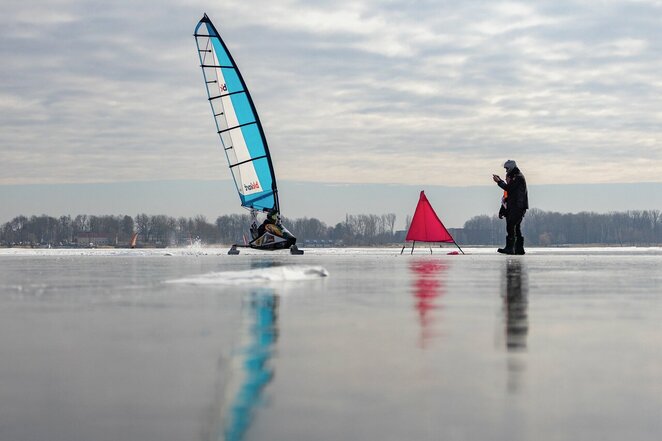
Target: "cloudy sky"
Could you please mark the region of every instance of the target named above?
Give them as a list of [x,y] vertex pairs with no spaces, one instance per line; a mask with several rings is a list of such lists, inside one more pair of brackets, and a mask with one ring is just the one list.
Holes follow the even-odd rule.
[[204,179],[230,179],[207,102],[192,32],[203,12],[210,16],[232,52],[251,91],[265,128],[279,180],[327,183],[378,183],[459,186],[486,185],[505,159],[516,158],[531,183],[662,182],[662,0],[504,2],[500,1],[376,1],[312,0],[137,1],[29,0],[3,3],[0,9],[0,164],[0,185]]

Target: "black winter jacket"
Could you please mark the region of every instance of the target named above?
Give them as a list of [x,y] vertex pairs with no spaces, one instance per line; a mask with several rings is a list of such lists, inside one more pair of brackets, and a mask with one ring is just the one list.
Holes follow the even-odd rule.
[[507,203],[507,210],[511,212],[514,210],[525,211],[529,208],[528,201],[528,194],[526,181],[522,173],[518,168],[515,168],[507,174],[507,178],[510,178],[510,182],[501,181],[496,184],[508,193],[506,204]]

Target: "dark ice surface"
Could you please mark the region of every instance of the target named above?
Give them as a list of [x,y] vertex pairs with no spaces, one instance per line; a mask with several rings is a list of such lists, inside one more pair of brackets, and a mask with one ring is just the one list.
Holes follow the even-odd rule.
[[413,256],[394,250],[309,250],[303,255],[244,253],[227,257],[225,249],[104,251],[100,250],[0,250],[0,441],[320,440],[662,440],[662,251],[658,249],[533,249],[525,256],[499,256],[492,250],[469,250],[469,255],[444,255],[448,250],[420,248]]

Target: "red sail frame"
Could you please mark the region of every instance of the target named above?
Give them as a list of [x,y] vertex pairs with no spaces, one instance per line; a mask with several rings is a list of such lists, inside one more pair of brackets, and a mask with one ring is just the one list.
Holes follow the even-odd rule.
[[[429,242],[454,243],[462,251],[435,212],[423,191],[421,191],[418,203],[408,231],[405,240],[410,241]],[[413,245],[412,246],[412,254],[413,252]]]

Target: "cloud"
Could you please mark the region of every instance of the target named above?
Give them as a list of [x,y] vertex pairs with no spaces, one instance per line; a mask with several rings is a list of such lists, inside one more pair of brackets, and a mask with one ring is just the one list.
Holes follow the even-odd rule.
[[0,183],[99,182],[171,179],[216,179],[229,177],[206,101],[191,31],[205,9],[219,29],[243,73],[264,124],[279,178],[323,182],[366,182],[459,185],[482,185],[506,158],[514,157],[538,183],[659,181],[662,169],[661,34],[656,18],[662,11],[661,1],[604,1],[594,5],[576,1],[531,2],[347,1],[229,1],[211,6],[206,2],[96,2],[58,1],[7,4],[0,20],[0,54],[5,62],[0,78],[0,158],[5,166]]

